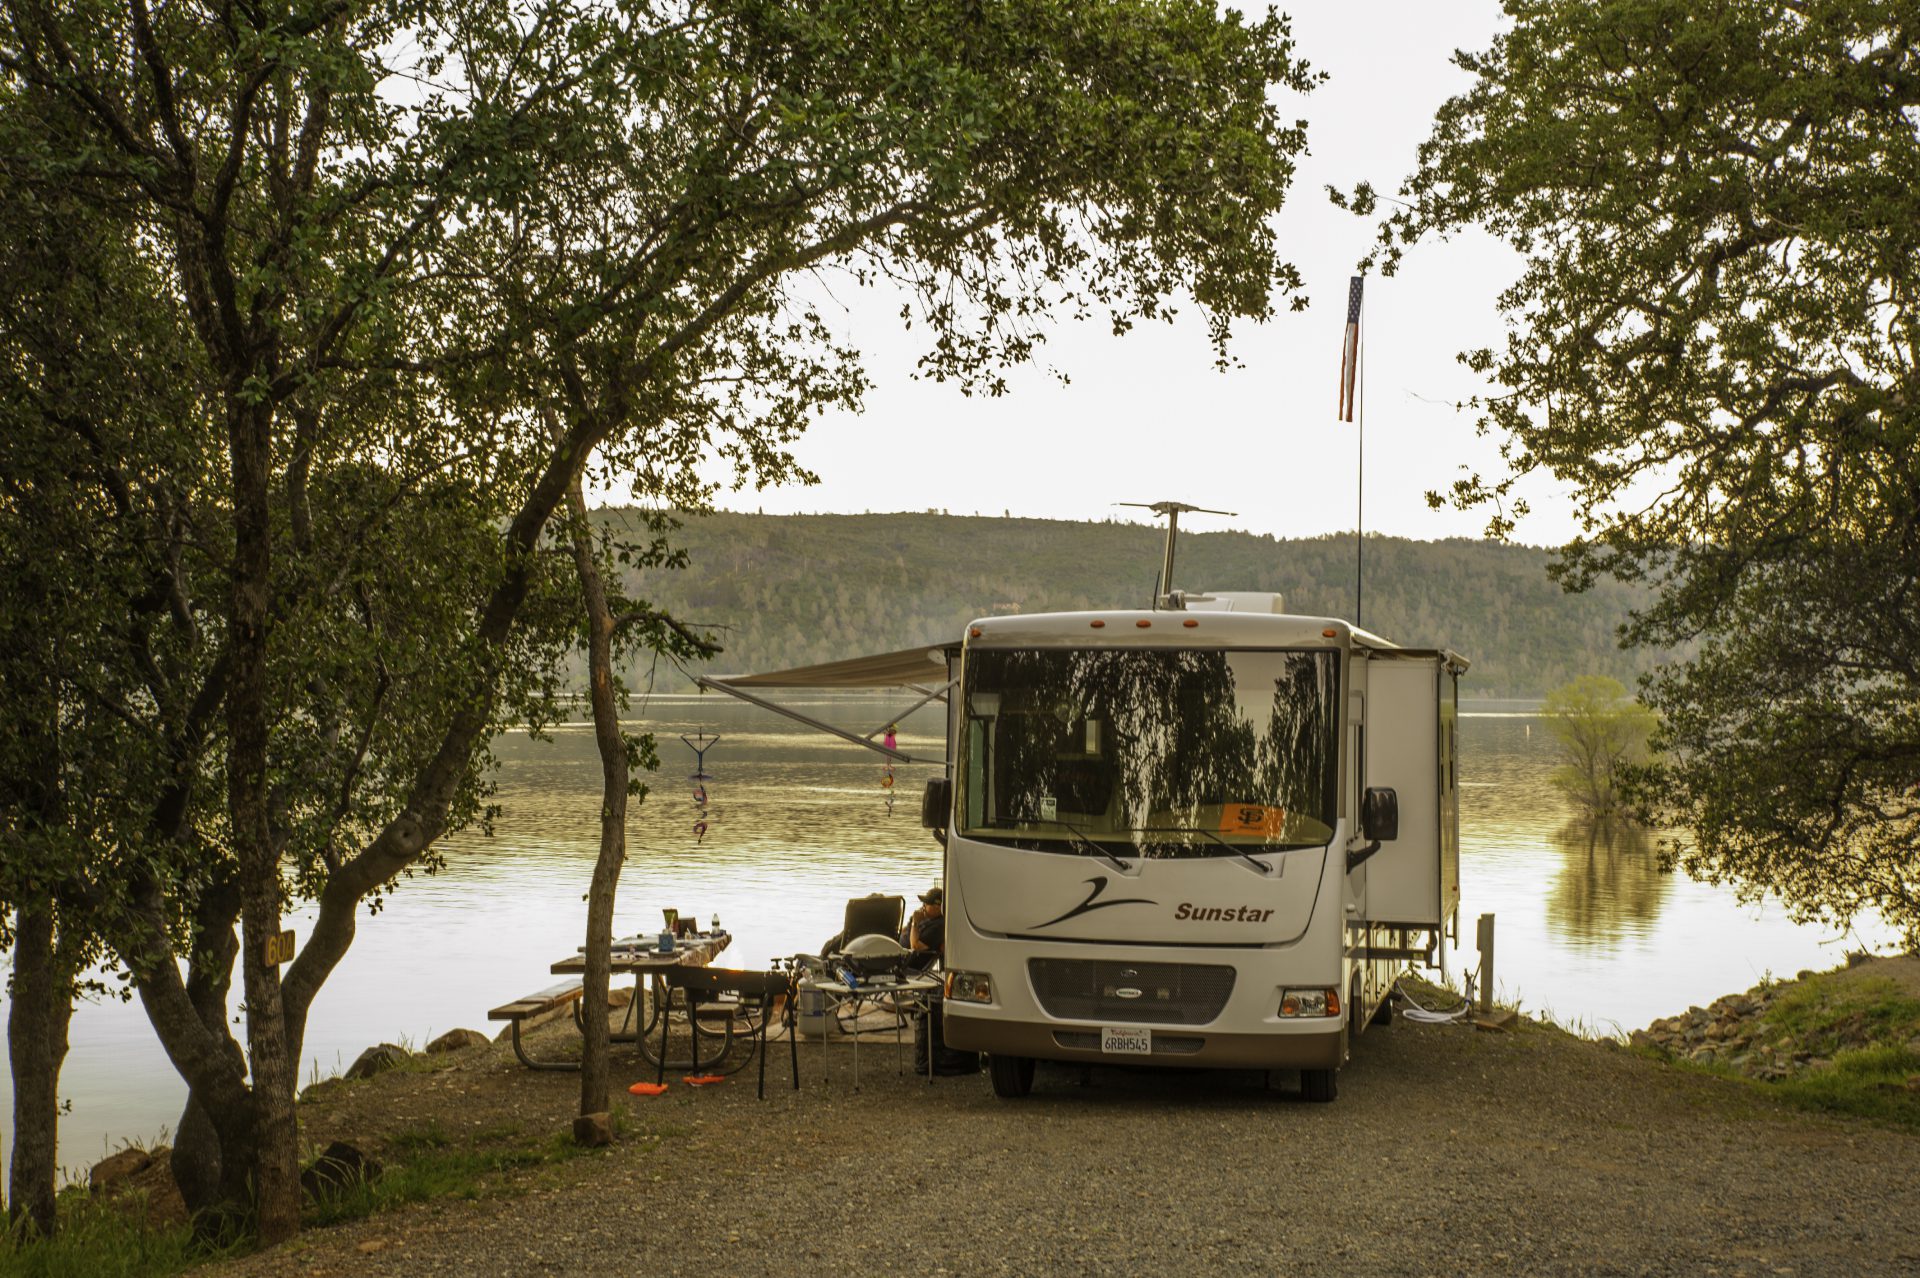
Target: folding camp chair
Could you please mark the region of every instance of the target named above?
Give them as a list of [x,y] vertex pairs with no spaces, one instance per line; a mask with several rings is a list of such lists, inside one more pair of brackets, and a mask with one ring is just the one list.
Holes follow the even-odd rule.
[[876,893],[865,897],[849,900],[846,907],[843,930],[840,937],[842,949],[857,938],[865,935],[878,934],[897,940],[902,930],[904,914],[904,898],[898,895],[885,895]]

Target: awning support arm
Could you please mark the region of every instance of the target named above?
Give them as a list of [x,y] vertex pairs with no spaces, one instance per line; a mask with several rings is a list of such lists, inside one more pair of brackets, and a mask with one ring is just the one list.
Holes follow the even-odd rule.
[[881,733],[885,726],[894,725],[921,707],[935,700],[944,700],[948,692],[958,680],[954,680],[932,690],[916,684],[904,685],[912,691],[925,693],[920,699],[888,721],[887,725],[878,726],[867,734],[867,740],[871,743],[871,738]]
[[917,759],[897,749],[890,749],[833,725],[756,696],[716,678],[701,676],[696,680],[697,686],[722,692],[748,703],[784,716],[902,763],[938,763],[944,765],[944,760]]

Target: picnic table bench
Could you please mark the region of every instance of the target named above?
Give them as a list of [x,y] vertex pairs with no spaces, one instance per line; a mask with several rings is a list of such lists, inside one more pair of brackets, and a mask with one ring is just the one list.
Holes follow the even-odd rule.
[[512,1045],[516,1055],[525,1066],[532,1069],[563,1070],[578,1069],[576,1061],[538,1061],[529,1057],[524,1049],[521,1036],[523,1027],[531,1023],[542,1023],[560,1010],[572,1007],[577,1019],[579,1003],[584,993],[582,979],[572,978],[492,1009],[487,1014],[488,1021],[510,1021]]

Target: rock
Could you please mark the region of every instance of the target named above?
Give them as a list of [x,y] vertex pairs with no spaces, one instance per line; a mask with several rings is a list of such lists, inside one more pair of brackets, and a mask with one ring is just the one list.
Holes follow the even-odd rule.
[[349,1079],[366,1079],[390,1069],[411,1058],[411,1053],[399,1045],[383,1043],[366,1049],[344,1073],[343,1077]]
[[329,1145],[315,1161],[302,1171],[300,1179],[303,1191],[316,1202],[327,1200],[359,1185],[377,1179],[381,1173],[381,1166],[355,1147],[336,1140]]
[[345,1082],[337,1077],[318,1081],[301,1090],[299,1097],[300,1103],[315,1103],[325,1101],[341,1090]]
[[474,1030],[462,1028],[456,1028],[441,1035],[427,1044],[426,1052],[430,1054],[439,1054],[463,1050],[469,1047],[489,1045],[491,1041],[486,1035]]
[[1715,1048],[1708,1046],[1696,1047],[1689,1053],[1687,1058],[1690,1062],[1700,1064],[1709,1064],[1714,1062],[1717,1054]]
[[375,1238],[364,1240],[356,1244],[356,1250],[362,1254],[373,1254],[386,1249],[389,1244],[386,1239]]
[[189,1215],[171,1173],[168,1146],[160,1145],[148,1152],[135,1148],[121,1151],[96,1166],[89,1176],[90,1192],[114,1201],[123,1212],[132,1205],[152,1229],[168,1229],[187,1222]]
[[89,1172],[89,1191],[97,1194],[112,1187],[117,1183],[134,1177],[152,1165],[154,1157],[146,1151],[137,1147],[124,1149],[95,1164]]
[[610,1115],[605,1112],[576,1116],[573,1122],[573,1136],[576,1144],[586,1147],[598,1147],[610,1145],[614,1139]]

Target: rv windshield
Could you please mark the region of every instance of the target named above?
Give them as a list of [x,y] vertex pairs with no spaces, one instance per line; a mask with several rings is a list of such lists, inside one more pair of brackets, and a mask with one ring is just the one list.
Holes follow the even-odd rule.
[[1148,856],[1228,856],[1249,849],[1323,845],[1332,838],[1337,804],[1338,654],[1332,651],[1239,651],[1182,649],[975,649],[967,657],[960,767],[962,834],[1062,853],[1123,851]]

